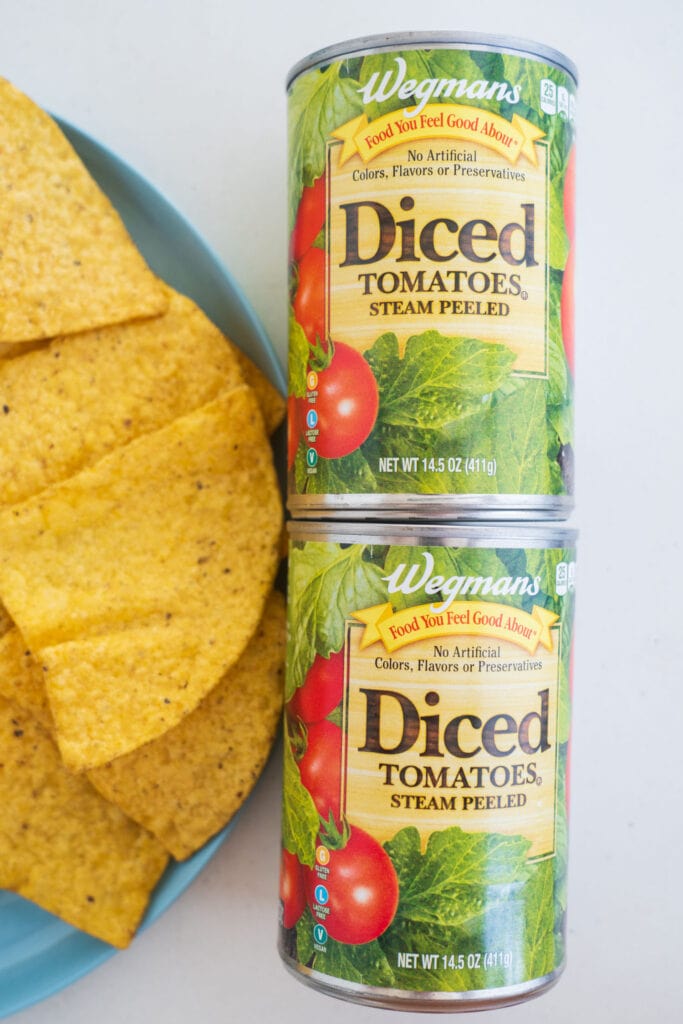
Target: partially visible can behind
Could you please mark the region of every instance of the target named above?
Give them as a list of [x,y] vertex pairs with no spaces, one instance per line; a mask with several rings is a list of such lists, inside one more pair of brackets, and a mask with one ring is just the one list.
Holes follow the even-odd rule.
[[448,1011],[491,1008],[522,1001],[542,992],[556,980],[564,964],[567,893],[567,821],[572,629],[575,592],[575,531],[555,526],[455,526],[300,522],[290,524],[289,589],[289,650],[286,691],[280,953],[288,968],[317,989],[342,998],[393,1009]]
[[290,346],[289,407],[289,507],[294,517],[544,519],[567,517],[573,502],[573,330],[575,113],[576,70],[568,58],[543,46],[508,38],[442,33],[362,38],[312,55],[293,69],[289,83]]

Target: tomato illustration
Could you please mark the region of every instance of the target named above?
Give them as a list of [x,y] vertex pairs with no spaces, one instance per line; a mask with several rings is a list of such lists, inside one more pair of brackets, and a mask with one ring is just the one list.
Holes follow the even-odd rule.
[[[395,869],[387,853],[375,839],[358,827],[352,825],[347,843],[343,848],[330,850],[329,873],[324,882],[327,893],[325,927],[332,938],[338,941],[351,944],[367,943],[379,937],[390,925],[395,915],[399,897],[399,884]],[[306,885],[308,901],[315,916],[316,888],[320,881],[314,869],[306,871]]]
[[308,726],[306,749],[298,764],[302,783],[310,794],[320,815],[324,821],[329,821],[331,814],[336,823],[340,816],[341,767],[342,732],[337,724],[325,720]]
[[319,435],[317,443],[318,454],[325,458],[340,458],[353,452],[368,438],[375,424],[379,407],[379,393],[375,378],[369,365],[359,352],[345,344],[336,341],[330,365],[319,373],[316,407],[318,416]]
[[574,274],[575,264],[574,249],[572,248],[569,253],[563,276],[560,307],[562,336],[567,360],[570,371],[574,374]]
[[575,189],[576,167],[576,153],[575,148],[572,148],[569,157],[565,174],[563,197],[563,207],[565,226],[570,242],[573,242],[575,233]]
[[326,212],[325,181],[324,176],[319,176],[312,185],[304,188],[297,212],[297,216],[290,240],[290,248],[291,258],[299,262],[310,248],[324,225]]
[[303,685],[298,688],[288,704],[287,709],[291,716],[309,724],[322,721],[341,702],[343,690],[344,654],[343,650],[332,654],[327,658],[317,655],[307,674]]
[[284,849],[282,850],[279,889],[279,894],[283,904],[283,914],[282,923],[285,928],[291,928],[298,922],[306,906],[304,869],[295,855]]
[[310,248],[304,255],[299,264],[299,273],[297,290],[293,302],[294,314],[311,345],[315,345],[318,340],[324,340],[325,334],[325,253],[319,248]]

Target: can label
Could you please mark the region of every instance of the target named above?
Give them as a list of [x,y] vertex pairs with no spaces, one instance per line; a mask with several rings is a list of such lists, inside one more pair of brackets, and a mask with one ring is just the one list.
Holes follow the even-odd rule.
[[575,85],[570,75],[533,57],[465,49],[387,51],[339,61],[302,73],[290,89],[290,141],[291,309],[290,324],[290,496],[368,494],[557,496],[572,493],[573,283]]
[[474,994],[531,983],[552,974],[563,964],[567,850],[567,762],[570,721],[570,662],[574,593],[574,550],[567,548],[538,549],[324,543],[294,540],[290,553],[290,642],[287,682],[283,843],[290,885],[283,893],[281,949],[289,961],[318,975],[384,990]]

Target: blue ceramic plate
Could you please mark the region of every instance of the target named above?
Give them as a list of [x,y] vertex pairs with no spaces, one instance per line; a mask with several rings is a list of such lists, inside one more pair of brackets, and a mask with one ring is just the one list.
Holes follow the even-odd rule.
[[[237,343],[284,393],[286,389],[283,370],[264,330],[228,272],[191,226],[153,187],[115,155],[83,133],[62,121],[58,122],[91,173],[122,216],[128,230],[152,269],[172,286],[193,298],[216,324]],[[116,952],[114,948],[77,930],[12,893],[0,892],[0,1018],[6,1017],[58,991],[98,966]],[[185,863],[171,863],[155,890],[142,927],[150,925],[187,888],[227,837],[234,821]]]

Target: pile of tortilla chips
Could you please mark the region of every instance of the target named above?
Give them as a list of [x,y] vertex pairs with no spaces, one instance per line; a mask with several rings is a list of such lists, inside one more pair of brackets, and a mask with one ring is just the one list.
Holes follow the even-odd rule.
[[246,797],[265,763],[278,727],[284,654],[284,599],[272,589],[280,557],[282,509],[268,436],[283,417],[285,403],[261,373],[187,298],[174,292],[149,270],[118,217],[54,122],[9,83],[0,80],[0,209],[4,235],[0,249],[0,887],[19,893],[85,931],[120,947],[128,944],[170,856],[185,859],[225,825]]

